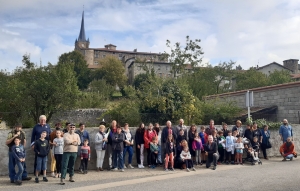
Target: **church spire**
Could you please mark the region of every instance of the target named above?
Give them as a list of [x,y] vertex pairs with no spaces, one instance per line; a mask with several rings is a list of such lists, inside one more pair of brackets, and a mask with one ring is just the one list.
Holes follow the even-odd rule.
[[82,42],[86,42],[86,39],[84,25],[84,10],[82,14],[82,18],[80,32],[78,39],[78,41]]

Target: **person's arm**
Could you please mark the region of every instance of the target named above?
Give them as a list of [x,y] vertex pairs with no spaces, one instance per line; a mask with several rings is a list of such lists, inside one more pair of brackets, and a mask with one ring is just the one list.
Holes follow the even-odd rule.
[[9,133],[8,137],[6,141],[6,145],[9,145],[15,138],[16,137],[19,135],[15,134],[13,137],[12,133]]
[[291,127],[291,138],[293,142],[293,134],[292,125]]
[[32,131],[31,142],[32,144],[35,140],[36,134],[36,126],[35,126]]
[[282,141],[283,139],[282,132],[283,134],[282,130],[283,131],[282,129],[282,125],[281,125],[279,130],[279,134],[281,138]]
[[73,142],[73,140],[71,140],[70,136],[68,136],[67,132],[65,135],[64,133],[63,140],[64,138],[64,143],[67,145],[71,145]]
[[91,156],[90,147],[88,147],[88,160],[90,160]]
[[102,144],[103,142],[103,138],[102,140],[100,136],[102,135],[99,136],[98,132],[95,136],[95,141],[94,139],[96,145],[97,144]]

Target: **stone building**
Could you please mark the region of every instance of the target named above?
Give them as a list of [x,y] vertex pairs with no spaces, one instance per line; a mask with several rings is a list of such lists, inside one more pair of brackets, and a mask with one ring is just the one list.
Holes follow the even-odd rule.
[[143,52],[139,52],[135,49],[131,51],[125,50],[117,50],[117,46],[112,44],[110,44],[104,45],[104,48],[91,48],[89,47],[90,43],[89,39],[86,39],[84,23],[84,11],[82,14],[82,18],[80,31],[78,39],[75,40],[75,49],[83,54],[88,65],[88,68],[93,69],[100,68],[101,66],[99,64],[101,59],[105,58],[107,56],[113,56],[117,58],[123,62],[126,71],[127,77],[128,75],[126,61],[132,58],[144,60],[151,60],[157,62],[163,60],[162,56],[163,55],[159,53]]
[[279,71],[283,71],[281,70],[287,71],[291,73],[294,71],[292,70],[291,69],[280,64],[275,62],[272,62],[272,63],[265,65],[261,67],[258,67],[257,70],[262,73],[268,76],[276,70]]

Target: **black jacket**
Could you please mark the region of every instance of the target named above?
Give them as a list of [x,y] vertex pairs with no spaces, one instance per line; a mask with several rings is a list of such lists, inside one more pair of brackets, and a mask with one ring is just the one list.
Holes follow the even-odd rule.
[[[166,143],[169,133],[169,129],[167,126],[163,128],[161,138],[162,143]],[[172,130],[173,140],[175,140],[176,142],[177,138],[177,128],[171,128],[173,127],[169,128]]]
[[168,154],[172,153],[172,151],[174,156],[176,153],[175,145],[174,141],[171,145],[171,142],[167,141],[166,144],[165,153]]
[[139,127],[136,131],[135,138],[136,147],[138,145],[144,144],[144,133],[145,129],[143,128],[144,129],[139,129]]
[[44,157],[48,155],[50,148],[48,140],[45,139],[43,142],[41,139],[37,139],[39,140],[36,140],[34,146],[34,150],[37,155],[37,156],[42,157]]
[[212,142],[210,147],[209,148],[208,143],[206,144],[204,149],[206,149],[204,150],[208,153],[208,157],[210,157],[215,153],[217,153],[218,147],[216,142]]
[[117,134],[119,133],[114,133],[112,136],[112,149],[115,150],[119,151],[123,151],[124,147],[124,143],[123,143],[125,139],[125,135],[123,133]]

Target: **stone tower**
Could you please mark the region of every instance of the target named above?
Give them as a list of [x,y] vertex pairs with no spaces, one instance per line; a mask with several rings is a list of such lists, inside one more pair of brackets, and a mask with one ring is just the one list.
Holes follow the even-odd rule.
[[298,61],[300,60],[296,59],[288,59],[290,60],[285,60],[283,61],[284,67],[285,67],[293,71],[293,73],[297,73],[299,72],[299,68]]
[[75,40],[75,50],[83,51],[80,49],[85,49],[89,48],[89,43],[90,45],[89,39],[86,40],[85,32],[84,23],[84,12],[83,10],[82,17],[81,26],[79,35],[78,39]]

